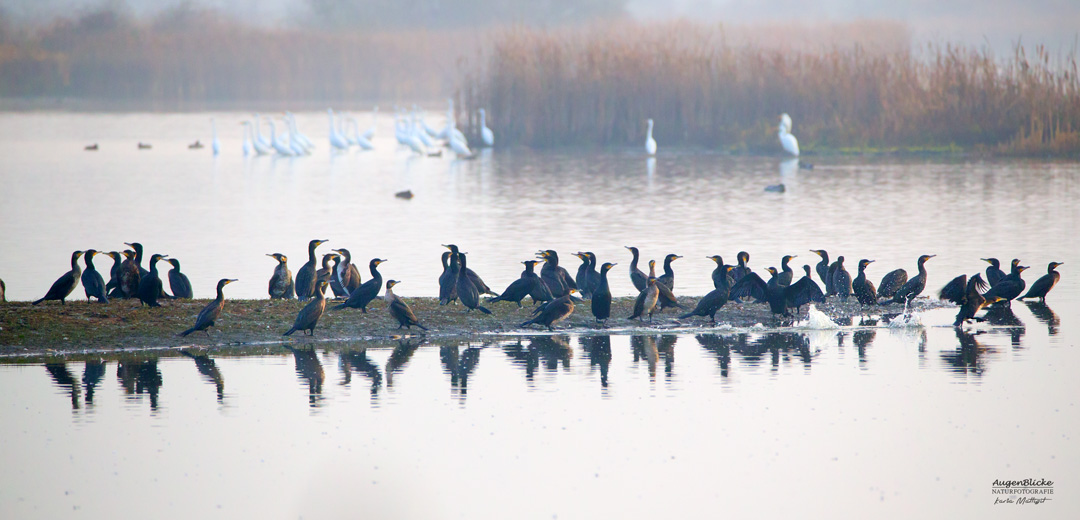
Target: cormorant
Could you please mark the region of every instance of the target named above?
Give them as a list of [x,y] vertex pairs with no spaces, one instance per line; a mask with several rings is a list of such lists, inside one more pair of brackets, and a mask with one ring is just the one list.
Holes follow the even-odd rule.
[[722,268],[724,272],[718,277],[714,276],[714,280],[719,279],[719,283],[714,290],[709,292],[700,300],[692,311],[679,317],[679,319],[685,319],[694,316],[708,316],[713,324],[716,324],[715,314],[728,301],[730,290],[728,283],[728,272],[734,268],[731,266],[723,266],[721,260],[716,260],[718,265],[718,269]]
[[606,322],[610,315],[612,298],[609,286],[608,276],[608,272],[616,263],[607,262],[602,265],[599,272],[600,280],[599,284],[593,293],[590,304],[591,310],[598,324]]
[[1042,276],[1033,283],[1027,293],[1018,299],[1038,298],[1041,302],[1045,302],[1045,298],[1048,292],[1057,284],[1060,279],[1060,274],[1056,270],[1057,267],[1064,264],[1061,262],[1049,262],[1047,269],[1047,274]]
[[589,272],[591,267],[595,272],[595,265],[591,264],[590,256],[583,252],[578,252],[573,255],[578,257],[582,262],[577,271],[575,278],[576,285],[580,288],[580,293],[583,298],[591,298],[592,294],[590,287],[590,277]]
[[106,292],[104,279],[96,269],[93,263],[93,257],[100,252],[89,248],[84,254],[85,268],[81,275],[81,281],[89,304],[91,296],[95,298],[102,303],[108,303],[108,298]]
[[193,292],[191,284],[187,276],[180,271],[180,262],[176,259],[171,258],[167,261],[173,266],[168,273],[168,277],[173,298],[193,299]]
[[567,294],[570,289],[579,289],[567,271],[563,268],[559,266],[559,260],[557,252],[553,250],[543,250],[538,253],[538,257],[542,258],[546,261],[541,269],[541,278],[547,286],[552,295],[556,297],[560,297]]
[[835,284],[835,276],[838,269],[842,264],[841,256],[839,257],[831,263],[827,272],[827,277],[824,288],[826,297],[830,296],[837,295]]
[[479,292],[473,281],[467,274],[467,262],[465,253],[457,253],[459,260],[459,266],[456,290],[458,297],[462,304],[466,306],[468,312],[473,309],[477,309],[487,314],[491,314],[491,311],[480,305],[479,296]]
[[78,259],[85,252],[81,251],[74,251],[71,256],[70,264],[72,268],[54,282],[44,297],[33,302],[32,305],[37,305],[43,301],[50,300],[60,300],[63,305],[66,298],[74,289],[79,282],[82,271],[78,264]]
[[457,272],[459,268],[457,256],[450,251],[446,251],[441,256],[443,270],[439,278],[439,284],[440,290],[439,301],[440,305],[445,305],[452,301],[456,301],[457,297],[456,292]]
[[826,250],[809,250],[815,253],[821,257],[821,259],[815,266],[816,271],[823,284],[827,287],[828,285],[828,273],[830,264],[829,261],[829,256]]
[[297,297],[302,301],[314,296],[315,288],[317,281],[316,270],[317,272],[317,263],[315,251],[318,246],[329,241],[316,239],[310,241],[308,247],[308,261],[297,271],[295,279],[295,292]]
[[642,316],[647,313],[651,323],[659,297],[658,283],[655,277],[648,277],[646,288],[640,292],[636,299],[632,315],[628,319],[632,320],[636,318],[642,321]]
[[295,298],[294,285],[292,274],[287,265],[287,259],[286,255],[280,253],[266,254],[279,262],[275,268],[272,276],[269,281],[268,292],[271,299],[291,299]]
[[[476,272],[466,267],[464,270],[465,275],[469,278],[478,292],[478,294],[489,294],[493,296],[497,296]],[[459,249],[456,245],[451,244],[445,246],[455,255],[460,254]]]
[[825,302],[825,297],[819,285],[813,280],[811,268],[808,264],[803,266],[805,275],[797,281],[791,284],[785,292],[787,296],[787,307],[795,306],[797,310],[797,313],[801,313],[801,307],[812,302]]
[[304,307],[298,314],[293,326],[286,332],[282,335],[286,336],[290,335],[296,331],[310,331],[310,335],[313,336],[316,325],[325,310],[326,304],[325,293],[328,283],[327,281],[317,282],[314,293],[315,298]]
[[986,281],[992,289],[1000,280],[1006,276],[1006,274],[1000,267],[1000,261],[996,258],[982,258],[982,260],[989,264],[985,271],[986,275]]
[[[351,254],[347,249],[342,248],[332,250],[341,255],[342,260],[336,267],[333,272],[333,278],[337,278],[337,282],[344,290],[346,296],[362,284],[361,274],[356,266],[351,262]],[[333,288],[333,281],[330,286]]]
[[[906,303],[919,296],[925,287],[927,275],[925,264],[928,260],[937,255],[921,255],[918,260],[918,273],[915,277],[908,280],[898,289],[892,299],[883,303]],[[884,286],[884,279],[882,284]]]
[[639,252],[638,248],[630,246],[623,246],[632,252],[632,260],[629,267],[630,277],[635,288],[639,291],[645,290],[647,283],[647,277],[643,271],[638,268],[639,256]]
[[[725,265],[721,256],[719,255],[713,255],[705,258],[713,260],[717,265],[710,275],[714,286],[714,289],[720,287],[721,284],[725,284],[730,288],[734,282],[730,272],[735,267]],[[727,269],[731,267],[732,269]]]
[[649,261],[650,270],[649,274],[650,278],[656,278],[657,282],[656,286],[659,294],[658,297],[659,312],[669,307],[675,307],[681,309],[685,309],[682,305],[678,303],[676,298],[673,293],[672,289],[665,284],[660,282],[660,278],[656,276],[655,268],[656,262],[654,259]]
[[1008,302],[1022,294],[1026,286],[1026,282],[1022,278],[1020,274],[1030,266],[1020,266],[1020,259],[1013,259],[1011,263],[1011,268],[1010,273],[1000,280],[997,284],[992,286],[988,291],[984,293],[984,297],[989,299],[993,296],[1000,296],[1003,301]]
[[[762,279],[758,274],[751,272],[747,272],[735,283],[730,292],[730,298],[737,303],[741,303],[739,298],[746,297],[753,298],[755,303],[763,303],[767,301],[767,282]],[[740,267],[737,267],[731,271],[734,272]]]
[[747,266],[750,258],[749,252],[741,251],[737,255],[737,265],[731,272],[732,278],[736,283],[742,279],[746,275],[751,273],[751,269]]
[[377,297],[379,292],[382,287],[382,277],[376,268],[382,263],[389,261],[384,259],[374,258],[369,263],[369,270],[372,277],[351,293],[346,301],[332,308],[334,309],[351,308],[359,308],[366,314],[366,306]]
[[790,260],[798,256],[796,255],[784,255],[781,262],[780,277],[779,283],[784,286],[790,286],[793,280],[793,271],[789,265]]
[[957,328],[970,319],[983,322],[984,318],[976,318],[975,314],[987,305],[1001,299],[995,295],[989,299],[984,298],[981,292],[987,288],[987,284],[982,278],[980,274],[976,274],[969,279],[966,275],[957,276],[941,289],[938,295],[940,299],[951,301],[961,306],[953,324]]
[[118,297],[122,298],[124,296],[120,287],[120,279],[121,277],[123,256],[119,252],[114,251],[105,253],[114,261],[110,269],[110,278],[105,287],[108,296],[114,298]]
[[163,291],[163,285],[161,280],[158,275],[157,262],[168,257],[161,254],[155,254],[151,256],[149,273],[140,280],[138,291],[138,297],[142,303],[151,307],[159,307],[158,299]]
[[788,316],[787,305],[787,290],[790,286],[781,284],[781,279],[780,272],[774,267],[769,266],[767,270],[771,275],[770,279],[767,283],[766,295],[772,313]]
[[428,329],[419,322],[412,309],[399,297],[392,292],[392,287],[401,282],[394,280],[387,280],[383,299],[387,302],[387,307],[390,314],[399,324],[398,330],[403,327],[410,328],[414,325],[426,331]]
[[590,269],[588,275],[589,289],[590,293],[595,293],[601,282],[601,276],[598,267],[597,258],[595,254],[587,251],[584,254],[588,256],[590,260]]
[[908,275],[905,269],[899,268],[887,273],[882,279],[878,287],[878,298],[889,298],[894,297],[896,293],[908,280]]
[[217,283],[216,294],[216,298],[208,304],[201,310],[196,319],[193,327],[178,334],[182,337],[186,336],[193,332],[200,331],[204,331],[209,338],[209,327],[214,326],[217,319],[223,309],[224,301],[223,289],[225,285],[237,281],[236,279],[222,279]]
[[865,305],[877,304],[877,294],[873,283],[865,276],[865,268],[875,260],[861,259],[858,265],[858,274],[851,286],[853,292],[860,304]]
[[2,281],[4,280],[0,279],[0,302],[6,302],[6,284]]
[[683,257],[675,254],[667,254],[664,260],[664,274],[657,278],[658,283],[665,285],[669,290],[673,290],[674,282],[674,273],[671,267],[671,263],[675,260]]
[[147,275],[149,271],[142,267],[143,251],[144,249],[141,243],[136,242],[134,243],[124,243],[133,249],[135,256],[134,261],[139,273],[139,279]]
[[846,301],[848,297],[852,294],[852,280],[850,274],[843,264],[844,260],[844,256],[840,255],[837,259],[835,263],[837,267],[834,271],[832,281],[833,293],[837,295],[841,301]]
[[[334,253],[328,253],[323,256],[322,268],[317,271],[317,280],[326,280],[335,298],[347,298],[351,293],[341,283],[337,275],[341,261],[341,255]],[[333,263],[328,265],[328,261]]]
[[131,250],[124,250],[122,253],[125,258],[121,265],[120,282],[120,287],[124,298],[133,298],[138,296],[138,289],[141,278],[140,269],[135,259],[137,258],[135,251]]
[[[533,301],[551,301],[550,295],[545,286],[534,271],[535,265],[540,262],[534,260],[520,262],[526,266],[519,278],[511,283],[500,295],[487,300],[488,304],[501,301],[516,302],[519,308],[522,308],[521,300],[528,296],[533,295]],[[538,298],[535,293],[539,285],[548,297],[546,299]]]
[[573,313],[575,305],[571,298],[573,293],[576,289],[571,288],[566,294],[546,304],[541,312],[533,318],[520,324],[519,327],[525,327],[531,324],[538,324],[546,326],[550,330],[554,330],[554,326],[559,322],[567,318]]

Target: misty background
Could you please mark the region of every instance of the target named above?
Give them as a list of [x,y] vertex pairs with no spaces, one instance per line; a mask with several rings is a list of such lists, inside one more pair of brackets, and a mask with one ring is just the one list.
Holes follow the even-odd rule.
[[965,0],[942,2],[935,0],[900,0],[892,2],[868,2],[857,0],[829,0],[823,1],[779,0],[764,2],[749,0],[554,0],[536,1],[492,0],[181,0],[172,2],[156,0],[112,0],[96,1],[62,0],[0,0],[0,17],[7,26],[38,26],[50,23],[56,17],[74,17],[105,8],[143,19],[158,17],[169,12],[206,9],[216,11],[245,24],[261,27],[302,27],[394,29],[423,27],[428,29],[479,28],[494,24],[518,23],[549,26],[607,18],[628,18],[641,21],[658,21],[684,17],[699,22],[721,22],[727,24],[765,24],[776,22],[812,25],[827,22],[888,21],[902,23],[909,31],[912,44],[935,43],[957,43],[987,47],[997,54],[1009,53],[1018,41],[1030,46],[1043,44],[1052,52],[1068,52],[1076,47],[1080,17],[1080,2],[1065,0]]

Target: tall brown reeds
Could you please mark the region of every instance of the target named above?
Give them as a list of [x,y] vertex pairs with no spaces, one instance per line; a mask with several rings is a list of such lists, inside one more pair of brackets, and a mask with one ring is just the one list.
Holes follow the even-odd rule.
[[482,107],[488,110],[488,124],[497,132],[501,144],[544,147],[566,145],[629,145],[643,142],[646,118],[656,119],[655,137],[662,143],[759,152],[777,151],[776,124],[782,111],[791,114],[802,150],[906,148],[930,149],[955,148],[1011,153],[1080,154],[1080,95],[1075,54],[1055,60],[1041,47],[1029,58],[1022,47],[1005,59],[963,45],[926,46],[913,51],[901,29],[866,44],[839,44],[834,41],[816,47],[803,41],[735,40],[723,27],[684,22],[648,24],[623,23],[564,30],[517,28],[495,34],[488,52],[464,75],[459,92],[464,115]]

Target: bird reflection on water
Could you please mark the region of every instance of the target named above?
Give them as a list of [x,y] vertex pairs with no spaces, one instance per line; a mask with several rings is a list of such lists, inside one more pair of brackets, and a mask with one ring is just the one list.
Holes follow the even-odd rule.
[[207,353],[191,349],[185,349],[180,351],[181,354],[194,360],[198,371],[212,384],[215,386],[218,404],[223,403],[224,395],[224,379],[214,360],[210,358]]
[[1053,310],[1044,303],[1036,301],[1031,301],[1025,300],[1023,302],[1036,319],[1047,326],[1049,335],[1053,336],[1057,335],[1060,324],[1060,318]]
[[371,386],[370,391],[373,398],[377,397],[382,385],[383,375],[379,367],[368,357],[366,347],[359,350],[350,350],[339,353],[340,366],[344,378],[342,384],[347,385],[351,383],[351,378],[352,370],[367,377],[371,382]]
[[611,339],[610,335],[582,336],[579,341],[589,361],[590,369],[599,368],[600,374],[600,381],[602,388],[607,389],[609,382],[609,371],[612,357],[611,346]]
[[163,384],[162,375],[158,367],[158,357],[147,360],[138,360],[120,361],[117,366],[117,377],[127,396],[131,399],[137,399],[144,393],[148,395],[152,412],[158,410],[160,389]]
[[319,408],[323,399],[322,392],[322,388],[325,378],[324,370],[316,352],[314,348],[298,349],[288,346],[285,347],[293,353],[296,366],[296,372],[302,382],[306,382],[309,390],[309,406],[312,408]]
[[536,336],[530,337],[528,346],[523,346],[520,341],[504,345],[503,349],[513,364],[524,368],[526,373],[526,381],[533,383],[536,371],[541,365],[549,372],[558,372],[561,365],[564,370],[569,371],[573,352],[569,344],[569,337],[564,335],[553,335],[551,336]]
[[440,347],[440,358],[446,373],[450,375],[451,385],[451,394],[463,401],[468,392],[468,379],[478,364],[481,347],[467,346],[462,353],[458,345]]

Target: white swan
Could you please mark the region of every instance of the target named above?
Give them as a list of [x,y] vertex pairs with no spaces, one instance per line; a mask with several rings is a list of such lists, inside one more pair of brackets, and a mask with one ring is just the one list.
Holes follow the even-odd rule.
[[791,133],[792,123],[791,117],[786,113],[781,114],[781,121],[778,130],[778,136],[783,149],[788,153],[794,156],[800,156],[797,138]]
[[359,132],[359,124],[355,119],[350,117],[350,122],[356,136],[355,138],[350,138],[350,141],[359,146],[363,150],[372,150],[373,146],[369,139],[367,138]]
[[348,148],[348,144],[337,131],[334,122],[334,114],[332,109],[328,109],[329,125],[329,139],[332,147],[338,150],[345,150]]
[[376,105],[373,110],[372,117],[372,124],[361,136],[368,141],[372,140],[375,133],[376,127],[376,121],[379,109]]
[[657,144],[653,136],[653,129],[654,123],[652,118],[647,120],[647,135],[645,143],[645,149],[648,155],[655,155],[657,148]]
[[295,156],[308,155],[309,151],[303,145],[299,139],[289,119],[286,116],[282,121],[288,131],[288,138],[287,145]]
[[460,140],[456,138],[451,138],[449,142],[450,148],[460,157],[470,157],[474,154],[469,148],[467,144],[464,140]]
[[216,124],[214,118],[211,118],[212,132],[212,139],[211,146],[213,155],[218,155],[220,151],[220,144],[219,140],[217,136],[216,128]]
[[479,112],[481,119],[481,135],[484,145],[488,147],[493,147],[494,143],[494,136],[493,132],[486,124],[486,114],[485,109],[481,108]]
[[[261,127],[260,114],[256,113],[254,114],[253,133],[253,142],[261,145],[263,149],[268,151],[265,153],[272,153],[269,152],[271,145],[261,133]],[[257,146],[255,150],[259,150]]]
[[249,138],[250,130],[250,124],[247,120],[240,123],[243,127],[243,141],[242,148],[244,156],[248,156],[251,151],[251,146]]
[[273,153],[273,150],[267,145],[265,145],[255,138],[254,133],[254,127],[252,121],[244,121],[242,124],[246,126],[248,132],[252,134],[251,145],[256,154],[261,155],[267,155]]
[[295,116],[296,115],[286,111],[286,115],[289,119],[291,132],[293,133],[298,140],[301,146],[305,149],[305,153],[310,153],[311,150],[315,148],[314,143],[304,134],[299,131]]
[[[436,146],[428,132],[426,123],[424,123],[422,118],[421,118],[414,109],[412,116],[412,123],[414,130],[414,134],[423,143],[425,147],[430,148]],[[420,124],[417,123],[418,120]]]
[[291,149],[277,139],[275,126],[272,119],[268,119],[271,129],[271,147],[281,155],[286,156],[292,156],[294,155]]

